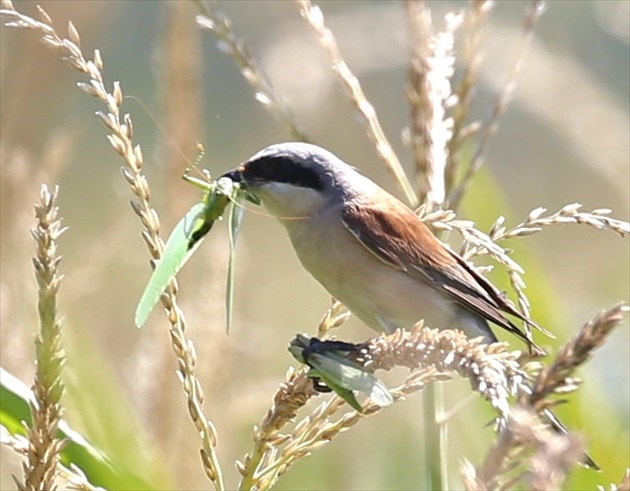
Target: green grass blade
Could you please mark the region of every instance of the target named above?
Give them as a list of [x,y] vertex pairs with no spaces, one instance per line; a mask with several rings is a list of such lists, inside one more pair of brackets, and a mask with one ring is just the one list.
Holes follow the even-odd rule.
[[195,242],[189,243],[194,232],[205,225],[204,215],[205,203],[196,203],[186,214],[173,230],[166,244],[163,255],[152,274],[139,302],[135,314],[135,323],[137,327],[142,327],[146,322],[150,313],[151,313],[171,279],[173,278],[194,252],[201,242],[201,236]]
[[[104,487],[108,489],[154,489],[154,487],[139,474],[133,474],[123,465],[118,465],[63,420],[59,422],[58,436],[67,440],[67,444],[60,453],[61,462],[67,466],[74,464],[84,472],[91,484]],[[0,367],[0,424],[13,435],[26,435],[22,421],[30,427],[32,423],[29,400],[34,400],[34,396],[29,388],[18,379],[4,369]]]
[[235,250],[237,240],[244,213],[244,208],[240,205],[242,200],[239,197],[238,193],[235,193],[235,197],[231,207],[228,219],[229,255],[227,276],[226,285],[226,330],[229,335],[231,329],[232,321],[234,287],[234,272]]

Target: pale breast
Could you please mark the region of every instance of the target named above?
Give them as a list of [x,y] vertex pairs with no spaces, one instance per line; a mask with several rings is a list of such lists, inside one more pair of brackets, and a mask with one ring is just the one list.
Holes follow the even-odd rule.
[[362,321],[375,330],[389,332],[398,327],[410,328],[422,318],[428,326],[442,328],[453,328],[457,319],[456,310],[450,299],[433,288],[384,263],[363,246],[339,221],[320,218],[314,222],[296,221],[284,223],[297,254],[305,269],[333,296],[341,301]]

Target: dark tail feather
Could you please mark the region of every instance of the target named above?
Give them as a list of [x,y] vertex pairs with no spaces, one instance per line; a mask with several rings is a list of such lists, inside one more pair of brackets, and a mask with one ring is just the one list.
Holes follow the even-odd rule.
[[[557,418],[553,412],[548,409],[545,409],[542,414],[548,421],[553,429],[557,432],[566,435],[568,434],[568,431],[562,422]],[[592,469],[596,471],[601,471],[600,467],[597,464],[585,451],[580,462],[584,467]]]

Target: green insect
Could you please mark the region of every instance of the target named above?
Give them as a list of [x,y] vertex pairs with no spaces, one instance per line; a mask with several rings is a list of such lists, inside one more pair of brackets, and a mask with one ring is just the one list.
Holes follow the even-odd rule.
[[227,206],[232,203],[228,216],[229,238],[229,258],[226,291],[226,324],[229,333],[232,321],[234,265],[234,253],[237,238],[244,212],[242,203],[245,199],[259,205],[257,199],[228,177],[222,177],[213,181],[207,172],[203,172],[204,178],[190,176],[190,172],[196,165],[196,161],[191,168],[185,170],[182,179],[205,191],[201,201],[190,209],[174,228],[166,244],[162,257],[157,264],[137,306],[135,314],[135,323],[137,327],[142,327],[171,280],[197,249],[202,240],[212,227],[215,221],[221,218]]
[[375,403],[382,407],[390,406],[393,402],[393,398],[385,384],[354,359],[360,349],[359,345],[339,341],[325,340],[324,341],[298,334],[290,344],[289,351],[297,361],[311,367],[307,375],[314,380],[316,390],[320,392],[333,391],[342,398],[353,408],[359,412],[364,412],[354,393],[356,391],[364,393]]

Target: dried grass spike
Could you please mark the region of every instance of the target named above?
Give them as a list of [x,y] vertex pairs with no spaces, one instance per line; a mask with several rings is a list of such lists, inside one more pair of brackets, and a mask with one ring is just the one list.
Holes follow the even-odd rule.
[[257,66],[245,43],[235,33],[230,19],[224,14],[216,9],[214,4],[209,2],[197,2],[203,14],[196,17],[197,26],[210,31],[219,39],[218,48],[233,60],[239,68],[244,78],[254,89],[255,99],[274,114],[287,125],[294,140],[308,142],[309,138],[298,126],[290,109],[284,102],[281,97],[277,95],[273,86],[265,74]]
[[373,106],[367,99],[356,76],[352,72],[342,56],[333,33],[325,26],[323,13],[319,7],[314,5],[308,0],[296,0],[300,13],[314,30],[322,47],[327,51],[333,68],[348,93],[351,100],[365,121],[369,136],[375,146],[379,156],[393,175],[412,207],[418,206],[418,200],[412,187],[391,145],[385,136]]
[[567,388],[575,385],[571,376],[574,371],[583,364],[594,354],[595,350],[605,343],[613,329],[619,325],[630,310],[627,305],[621,303],[605,311],[601,312],[590,321],[584,325],[578,334],[559,350],[552,364],[542,370],[532,388],[532,392],[529,398],[529,402],[534,408],[539,409],[547,396],[558,392],[565,393]]
[[37,366],[33,390],[35,399],[30,405],[33,424],[32,428],[27,429],[28,440],[27,461],[24,465],[24,483],[18,483],[19,489],[53,489],[58,471],[59,455],[66,442],[57,438],[57,429],[63,413],[61,403],[64,387],[61,378],[65,357],[61,342],[61,325],[58,316],[56,295],[62,278],[58,271],[60,257],[57,252],[57,240],[64,230],[58,217],[56,202],[59,190],[57,186],[52,192],[43,184],[40,190],[40,202],[35,205],[36,226],[31,232],[36,244],[36,253],[33,261],[39,292],[38,311],[40,319],[40,330],[35,341]]

